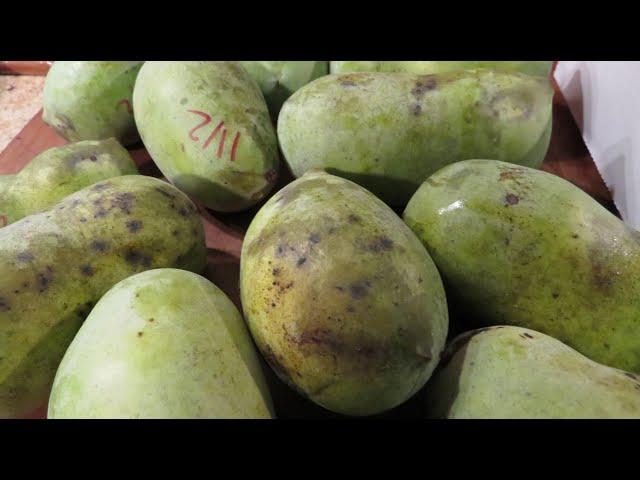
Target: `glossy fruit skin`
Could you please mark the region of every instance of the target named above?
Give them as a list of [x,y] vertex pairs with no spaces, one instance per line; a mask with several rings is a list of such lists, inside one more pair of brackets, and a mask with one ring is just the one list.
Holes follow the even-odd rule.
[[240,313],[223,291],[205,278],[184,270],[164,268],[139,273],[119,282],[102,297],[80,329],[64,356],[56,375],[49,403],[48,418],[124,418],[194,419],[205,418],[230,419],[268,419],[274,417],[271,400],[255,348]]
[[92,141],[83,141],[49,149],[36,156],[17,174],[7,181],[4,192],[0,186],[0,213],[7,216],[8,223],[12,223],[26,216],[43,210],[57,203],[69,195],[75,192],[100,181],[117,176],[138,174],[138,170],[129,153],[114,137],[106,140]]
[[57,131],[59,135],[72,142],[87,140],[102,140],[114,137],[126,146],[136,143],[139,139],[135,124],[132,108],[132,94],[137,75],[144,62],[136,61],[56,61],[52,65],[47,75],[43,92],[43,120]]
[[554,337],[597,362],[631,372],[640,372],[640,236],[584,192],[564,179],[542,171],[491,160],[470,160],[447,166],[429,178],[419,189],[406,207],[404,219],[430,252],[446,284],[449,298],[468,312],[468,319],[478,325],[513,325],[533,329]]
[[471,158],[493,158],[533,167],[541,166],[549,144],[552,121],[551,111],[553,91],[547,78],[482,70],[426,75],[418,75],[406,73],[359,73],[324,76],[299,89],[283,105],[278,121],[278,136],[283,154],[296,178],[312,168],[319,168],[354,181],[368,189],[390,205],[404,206],[425,179],[440,168],[454,162]]
[[389,73],[400,72],[419,74],[431,74],[442,73],[460,70],[479,69],[487,69],[515,73],[521,73],[538,76],[548,76],[551,72],[553,61],[547,61],[331,61],[330,66],[330,73],[377,72],[385,72]]
[[240,61],[241,64],[258,83],[267,103],[272,118],[276,120],[282,105],[293,93],[306,84],[319,77],[328,74],[328,61]]
[[190,196],[211,209],[222,212],[238,212],[253,206],[268,194],[277,180],[279,165],[279,155],[275,131],[263,96],[257,83],[238,62],[154,62],[145,62],[137,79],[133,99],[136,122],[143,141],[153,160],[168,180]]
[[309,172],[274,195],[260,210],[251,223],[244,240],[241,259],[240,284],[244,314],[256,344],[277,375],[290,386],[319,405],[336,413],[359,416],[381,413],[404,402],[417,392],[430,376],[444,347],[448,324],[446,299],[439,275],[425,248],[394,212],[372,194],[350,181],[322,172]]
[[533,330],[510,326],[495,326],[468,332],[459,336],[447,347],[440,366],[425,389],[426,397],[427,415],[433,418],[469,419],[640,419],[640,378],[634,374],[602,365],[592,361],[556,339]]
[[0,230],[0,391],[0,418],[21,416],[43,405],[46,401],[59,361],[82,323],[100,297],[119,281],[141,271],[164,267],[174,267],[198,272],[204,268],[206,251],[202,221],[194,204],[180,191],[159,179],[137,175],[129,175],[112,178],[95,184],[71,195],[49,209],[26,217]]

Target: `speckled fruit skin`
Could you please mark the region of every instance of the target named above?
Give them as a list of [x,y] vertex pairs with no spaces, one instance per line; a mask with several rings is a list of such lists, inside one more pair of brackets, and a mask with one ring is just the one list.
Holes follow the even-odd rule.
[[204,269],[205,249],[203,225],[195,206],[185,195],[167,183],[152,177],[129,175],[102,181],[73,194],[48,210],[27,217],[0,230],[0,363],[0,417],[18,417],[44,404],[60,360],[81,324],[93,306],[107,290],[121,280],[136,273],[154,268],[173,267],[196,271]]
[[278,122],[278,135],[283,154],[296,177],[313,168],[321,168],[359,183],[391,205],[404,205],[419,186],[428,176],[447,164],[471,158],[491,158],[536,167],[543,161],[550,140],[552,90],[547,79],[517,74],[480,70],[421,76],[403,73],[359,73],[324,76],[301,88],[284,103]]
[[369,192],[350,181],[322,172],[309,172],[274,195],[255,216],[245,236],[241,258],[240,282],[242,305],[251,333],[265,359],[283,381],[324,408],[342,414],[360,416],[380,413],[404,402],[420,389],[430,376],[444,347],[448,324],[446,299],[439,274],[428,254],[417,238],[391,209]]
[[139,140],[132,110],[132,95],[136,77],[143,63],[139,61],[57,61],[52,64],[46,78],[43,93],[43,120],[55,129],[57,133],[66,139],[73,142],[85,140],[101,140],[115,137],[125,146],[135,143]]
[[602,365],[592,361],[556,339],[533,330],[510,326],[495,326],[468,332],[459,336],[447,347],[441,363],[426,389],[427,415],[434,418],[471,419],[640,419],[640,378],[634,374]]
[[507,72],[516,72],[539,76],[548,76],[551,72],[553,61],[547,61],[331,61],[330,66],[330,73],[377,72],[402,72],[418,74],[433,74],[472,69],[488,69]]
[[554,337],[597,362],[627,371],[640,372],[640,250],[639,235],[581,190],[560,177],[537,170],[489,160],[470,160],[448,166],[431,176],[419,189],[406,207],[403,218],[426,246],[444,279],[450,300],[470,311],[469,319],[485,325],[507,324],[530,328]]
[[321,76],[328,74],[328,61],[240,61],[241,64],[258,83],[267,103],[272,118],[277,119],[279,112],[284,101],[300,88],[311,81]]
[[0,215],[6,215],[8,223],[12,223],[28,215],[45,209],[58,202],[67,196],[99,181],[118,176],[137,174],[137,169],[129,153],[115,138],[98,141],[83,141],[49,149],[35,157],[6,185],[4,193],[0,188]]
[[237,212],[248,208],[260,201],[272,188],[277,178],[279,159],[276,135],[264,98],[257,83],[238,62],[158,62],[146,62],[140,72],[134,92],[134,107],[136,122],[145,146],[162,172],[173,184],[211,209],[223,212]]
[[273,407],[258,355],[240,313],[226,295],[210,281],[194,273],[173,269],[157,269],[137,274],[122,281],[109,290],[96,305],[67,350],[56,375],[49,402],[48,418],[125,418],[195,419],[204,418],[229,419],[273,419]]

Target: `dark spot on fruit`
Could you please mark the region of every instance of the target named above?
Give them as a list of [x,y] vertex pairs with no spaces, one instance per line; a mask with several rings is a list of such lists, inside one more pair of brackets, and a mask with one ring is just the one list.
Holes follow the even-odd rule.
[[139,220],[131,220],[126,222],[126,226],[129,231],[129,232],[134,233],[138,232],[142,227],[142,222]]
[[393,249],[394,244],[392,240],[387,237],[383,235],[375,238],[367,247],[368,250],[377,253],[384,251],[389,251]]
[[93,162],[96,162],[97,161],[97,157],[95,154],[90,156],[90,160]]
[[8,300],[9,299],[3,298],[5,297],[0,297],[0,312],[6,312],[11,310],[11,306]]
[[352,224],[354,223],[358,223],[362,220],[361,219],[358,215],[352,214],[351,213],[348,217],[348,222]]
[[418,116],[421,115],[422,111],[422,108],[420,104],[414,104],[412,108],[411,107],[411,112],[414,116]]
[[349,287],[350,295],[351,293],[352,298],[356,299],[360,299],[366,296],[371,285],[369,281],[365,280],[366,281],[361,281],[352,283]]
[[603,345],[607,350],[611,348],[610,347],[609,344],[605,343]]
[[573,235],[572,233],[572,238],[576,239],[579,238],[579,235],[575,233]]
[[84,265],[80,267],[80,271],[82,275],[87,276],[91,276],[94,274],[94,270],[92,266],[90,265]]
[[173,236],[178,236],[179,232],[178,230],[173,230],[172,233]]
[[277,276],[281,273],[281,269],[279,268],[274,268],[272,271],[273,276]]
[[309,240],[311,243],[315,244],[319,243],[321,238],[319,234],[315,233],[314,233],[310,235]]
[[91,190],[96,191],[102,191],[106,189],[110,186],[110,183],[108,182],[102,182],[95,184],[91,189]]
[[418,279],[418,283],[422,283],[423,281],[422,277],[419,277]]
[[39,272],[36,277],[36,285],[40,294],[46,291],[53,280],[53,270],[51,266],[47,266],[45,271]]
[[153,318],[149,318],[148,321],[149,322],[151,323],[155,321],[155,319]]
[[418,80],[415,85],[415,87],[411,90],[411,94],[415,97],[419,99],[427,92],[433,90],[437,88],[437,84],[436,77],[432,75],[422,75]]
[[561,295],[557,292],[553,292],[552,295],[553,298],[556,299]]
[[625,375],[630,378],[636,380],[637,378],[637,376],[632,373],[628,372],[624,372],[624,376]]
[[102,208],[99,208],[94,215],[94,218],[101,218],[106,216],[108,212],[106,209]]
[[350,313],[354,313],[355,311],[355,309],[352,304],[351,306],[350,304],[346,307],[346,311]]
[[514,205],[519,203],[519,197],[514,194],[510,193],[508,193],[505,197],[505,206],[510,205]]
[[125,259],[127,263],[134,265],[140,265],[144,267],[149,267],[151,264],[151,257],[143,253],[136,250],[131,250],[125,254]]
[[22,251],[24,252],[20,252],[17,256],[17,259],[22,262],[28,262],[34,259],[34,256],[32,252],[28,251]]
[[116,194],[112,200],[112,206],[115,208],[119,208],[122,212],[126,214],[130,214],[132,209],[134,200],[135,200],[135,196],[128,192],[123,192]]
[[107,245],[105,241],[100,240],[96,240],[91,242],[90,247],[93,251],[100,252],[105,252],[107,248]]
[[346,87],[354,87],[358,85],[354,82],[350,80],[342,80],[340,83],[341,86]]
[[342,292],[346,289],[345,288],[341,286],[337,286],[335,287],[338,291]]
[[144,336],[143,335],[143,333],[144,332],[141,331],[137,332],[137,336],[140,337]]
[[82,216],[84,217],[80,217],[79,221],[82,223],[85,223],[87,221],[86,217]]
[[306,262],[307,258],[305,257],[300,257],[297,262],[296,264],[299,268],[300,267]]
[[280,245],[276,248],[276,252],[277,256],[281,256],[284,254],[286,247],[285,245]]
[[275,303],[271,303],[271,307],[273,308],[277,305]]

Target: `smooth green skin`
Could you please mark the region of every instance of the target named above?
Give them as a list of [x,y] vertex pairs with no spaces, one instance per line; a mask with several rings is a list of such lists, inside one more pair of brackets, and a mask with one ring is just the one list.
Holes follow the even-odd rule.
[[[238,62],[159,62],[146,62],[139,73],[134,92],[134,111],[139,131],[145,145],[160,170],[173,184],[211,209],[223,212],[237,212],[248,208],[260,201],[272,188],[276,180],[279,162],[276,134],[263,96],[257,83]],[[200,111],[211,116],[210,124],[198,128],[206,119],[188,110]],[[232,144],[237,133],[240,133],[235,159],[232,161]],[[224,125],[205,149],[206,141],[223,120]],[[220,141],[226,128],[227,134],[224,144]]]
[[447,166],[432,176],[419,189],[406,207],[404,220],[426,245],[444,279],[449,299],[469,311],[471,319],[482,325],[510,324],[533,329],[554,337],[597,362],[627,371],[640,372],[640,236],[584,192],[560,177],[541,171],[490,160],[471,160]]
[[278,135],[283,154],[296,177],[313,168],[321,168],[359,183],[391,205],[404,206],[423,181],[444,165],[471,158],[494,158],[537,168],[542,163],[549,144],[551,129],[552,90],[547,79],[517,74],[479,70],[424,76],[402,73],[359,73],[324,76],[300,89],[285,102],[278,119]]
[[99,181],[118,176],[137,174],[137,169],[129,153],[115,138],[98,141],[83,141],[49,149],[32,159],[12,180],[3,190],[0,186],[0,214],[7,215],[8,223],[12,223],[26,216],[48,208],[73,193]]
[[267,103],[272,118],[276,120],[283,103],[296,91],[307,83],[328,73],[328,61],[240,61],[241,64],[258,83]]
[[488,69],[509,72],[516,72],[539,76],[548,76],[551,72],[553,61],[548,61],[330,61],[330,73],[334,74],[360,72],[402,72],[418,74],[435,74],[460,70],[479,69]]
[[102,140],[115,137],[125,146],[135,143],[139,140],[133,115],[124,101],[131,103],[134,84],[139,70],[144,62],[136,61],[57,61],[52,64],[46,78],[43,93],[43,120],[55,129],[58,134],[72,142],[87,140]]
[[[15,175],[11,174],[6,174],[4,175],[0,175],[0,215],[3,215],[3,207],[1,206],[6,200],[6,193],[10,187],[13,182]],[[0,226],[1,228],[4,224],[0,221]],[[6,222],[6,217],[5,220]]]
[[240,313],[226,295],[210,281],[194,273],[173,269],[156,269],[132,276],[115,285],[96,305],[67,350],[56,375],[49,402],[48,418],[102,419],[121,418],[197,419],[202,418],[229,419],[268,419],[274,417],[272,402],[256,351]]
[[430,376],[444,347],[448,324],[447,306],[443,287],[437,269],[421,243],[394,212],[372,194],[352,182],[321,172],[311,172],[282,189],[265,204],[254,218],[244,239],[240,270],[241,299],[246,319],[256,344],[269,364],[284,382],[322,407],[341,414],[360,416],[380,413],[404,402],[420,389]]
[[640,379],[636,375],[596,363],[556,339],[533,330],[510,326],[498,326],[468,332],[457,337],[447,348],[441,364],[426,388],[427,415],[433,418],[467,419],[640,419]]
[[97,183],[71,195],[50,209],[27,217],[0,230],[0,363],[0,417],[19,417],[45,404],[59,362],[78,329],[93,306],[114,284],[136,273],[154,268],[173,267],[199,272],[204,268],[206,254],[202,222],[193,203],[181,192],[167,183],[152,177],[131,175],[117,177]]

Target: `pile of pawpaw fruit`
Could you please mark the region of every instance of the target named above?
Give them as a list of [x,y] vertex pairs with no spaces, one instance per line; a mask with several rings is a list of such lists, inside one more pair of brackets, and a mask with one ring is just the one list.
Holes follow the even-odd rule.
[[[43,97],[43,120],[70,143],[41,152],[18,173],[0,178],[0,418],[21,418],[48,401],[47,418],[181,418],[260,419],[301,417],[524,418],[640,418],[640,269],[640,235],[573,183],[541,169],[553,131],[551,62],[412,61],[58,61],[47,74]],[[203,273],[206,261],[205,233],[198,205],[215,217],[255,210],[242,244],[239,278],[241,309]],[[141,141],[165,179],[140,174],[126,147]],[[289,184],[277,183],[287,169],[294,177]]]

